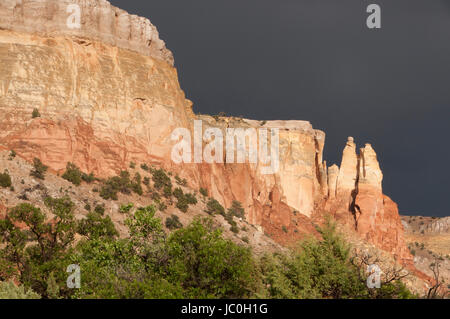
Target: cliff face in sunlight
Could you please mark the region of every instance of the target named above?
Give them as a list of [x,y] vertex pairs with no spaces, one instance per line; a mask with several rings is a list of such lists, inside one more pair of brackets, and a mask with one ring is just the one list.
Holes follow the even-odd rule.
[[[28,160],[38,157],[55,172],[62,172],[68,162],[73,162],[85,172],[94,172],[97,176],[106,177],[128,168],[130,162],[151,164],[169,169],[188,179],[190,188],[206,187],[212,195],[228,208],[234,199],[242,202],[250,222],[261,227],[278,242],[288,244],[305,234],[314,232],[313,223],[331,214],[340,222],[353,228],[363,239],[389,252],[408,264],[412,258],[404,243],[403,228],[395,203],[382,193],[382,175],[374,149],[369,145],[357,152],[353,139],[349,138],[344,150],[341,166],[328,167],[322,156],[325,142],[325,133],[315,129],[307,121],[269,121],[265,123],[242,119],[193,115],[191,103],[180,88],[171,53],[159,38],[156,29],[148,20],[134,16],[112,6],[106,1],[79,1],[82,11],[81,30],[68,30],[65,26],[67,1],[30,1],[0,0],[0,147],[16,151],[18,155]],[[170,137],[175,128],[184,127],[193,131],[194,120],[203,120],[204,129],[210,126],[224,129],[234,127],[280,129],[280,169],[276,174],[263,175],[258,164],[175,164],[170,158],[174,143]],[[32,118],[33,109],[38,109],[42,117]]]

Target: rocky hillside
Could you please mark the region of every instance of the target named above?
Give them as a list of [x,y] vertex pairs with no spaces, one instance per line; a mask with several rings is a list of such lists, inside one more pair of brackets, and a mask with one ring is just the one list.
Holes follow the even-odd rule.
[[[159,202],[157,215],[162,221],[168,231],[182,227],[191,223],[195,217],[202,217],[211,216],[207,212],[209,198],[198,191],[192,189],[183,181],[169,172],[164,172],[170,181],[173,190],[180,188],[183,192],[193,194],[198,203],[189,205],[184,212],[177,207],[178,200],[173,196],[164,196],[163,190],[157,191],[150,166],[145,166],[143,162],[133,168],[128,167],[127,172],[132,176],[139,174],[143,182],[141,195],[131,191],[129,193],[117,192],[117,200],[105,199],[101,191],[105,182],[95,179],[88,183],[84,182],[76,185],[61,176],[50,173],[45,173],[43,179],[37,178],[30,174],[35,167],[18,156],[11,157],[10,152],[0,151],[0,161],[1,173],[7,172],[11,179],[11,186],[3,187],[0,182],[0,217],[4,217],[8,207],[13,207],[21,203],[29,203],[47,212],[48,208],[44,205],[44,199],[49,196],[57,199],[68,195],[75,205],[75,217],[80,220],[85,218],[89,212],[100,210],[110,217],[122,237],[127,237],[127,228],[124,223],[129,214],[138,207],[144,207]],[[241,245],[250,245],[256,253],[272,252],[282,250],[282,246],[273,241],[261,228],[250,224],[243,218],[234,217],[231,222],[226,220],[221,214],[213,215],[216,225],[222,228],[226,237]],[[179,221],[173,228],[169,222],[174,219]],[[127,207],[132,203],[134,207]]]
[[439,218],[437,217],[413,216],[402,216],[402,222],[404,226],[405,230],[408,234],[435,235],[443,235],[450,234],[450,217]]
[[[280,244],[287,245],[312,232],[316,223],[331,215],[366,242],[383,250],[405,265],[412,266],[413,258],[405,243],[403,227],[396,204],[382,192],[383,177],[374,149],[368,144],[358,152],[353,138],[349,138],[345,146],[341,164],[329,167],[323,157],[326,135],[306,121],[259,121],[219,116],[195,115],[179,84],[171,53],[159,38],[156,28],[146,19],[134,16],[112,6],[106,0],[69,1],[81,5],[81,28],[74,30],[66,27],[68,1],[32,0],[28,1],[0,0],[0,148],[8,152],[14,150],[19,157],[30,162],[37,157],[56,174],[62,174],[70,161],[86,173],[92,173],[99,178],[107,178],[129,169],[131,163],[146,163],[173,173],[187,180],[191,190],[205,189],[225,207],[231,207],[234,200],[242,203],[248,223]],[[228,128],[279,128],[280,168],[276,174],[266,175],[262,173],[264,163],[248,164],[216,163],[176,164],[170,159],[173,143],[171,135],[175,128],[187,128],[193,133],[195,120],[203,120],[203,128],[216,127],[223,131]],[[8,207],[18,200],[16,196],[3,191],[2,204]],[[86,189],[84,195],[93,206],[92,190]],[[108,209],[117,210],[116,204],[104,202]],[[29,187],[37,187],[37,183],[30,182]],[[54,179],[57,186],[62,181]]]
[[[145,163],[133,163],[125,170],[130,178],[127,183],[122,184],[122,189],[115,193],[115,199],[111,199],[113,192],[106,187],[111,179],[101,179],[88,175],[84,175],[74,166],[60,175],[50,172],[43,172],[41,177],[35,177],[36,165],[28,163],[13,152],[0,151],[0,166],[3,170],[0,174],[0,218],[5,218],[9,208],[25,203],[38,207],[49,216],[53,215],[45,203],[46,198],[58,198],[69,197],[75,206],[73,210],[77,221],[87,220],[95,212],[111,220],[122,238],[129,238],[126,220],[140,207],[155,205],[157,209],[156,217],[162,221],[166,234],[189,225],[198,217],[213,217],[214,225],[222,229],[224,237],[239,245],[250,248],[256,255],[261,257],[268,253],[278,253],[289,251],[274,240],[273,233],[268,233],[259,226],[255,226],[247,221],[242,209],[232,205],[231,209],[226,209],[209,197],[205,189],[195,190],[191,188],[187,181],[172,173],[157,169]],[[395,268],[402,274],[410,274],[402,280],[410,290],[421,296],[426,293],[428,277],[414,269],[402,267],[390,254],[365,241],[346,224],[338,224],[338,232],[352,247],[351,256],[371,256],[370,261],[375,262],[387,273]],[[299,213],[295,213],[295,220],[303,230],[295,233],[305,239],[317,233],[308,220]],[[179,195],[180,191],[185,196],[192,196],[196,201],[181,206],[182,199]],[[158,188],[157,184],[162,177],[173,192],[167,192],[166,187]],[[131,186],[137,175],[142,182],[140,190]],[[77,234],[77,241],[83,237]]]
[[433,266],[439,264],[440,275],[442,280],[444,280],[449,291],[450,291],[450,217],[441,218],[418,216],[402,216],[402,222],[405,228],[405,237],[409,248],[414,257],[414,266],[429,276],[433,277]]

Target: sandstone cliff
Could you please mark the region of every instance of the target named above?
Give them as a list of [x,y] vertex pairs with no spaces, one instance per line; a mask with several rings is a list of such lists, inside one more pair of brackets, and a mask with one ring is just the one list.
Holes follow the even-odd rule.
[[[93,172],[98,176],[108,176],[128,167],[131,161],[162,166],[188,179],[190,188],[207,187],[212,196],[228,207],[234,199],[243,202],[249,222],[261,227],[280,243],[288,244],[303,234],[314,232],[313,223],[323,220],[324,216],[330,214],[343,223],[350,226],[365,239],[408,263],[412,258],[404,244],[403,229],[396,204],[382,193],[382,174],[374,151],[369,144],[357,154],[354,140],[350,137],[344,150],[341,166],[328,167],[323,158],[325,134],[304,121],[270,121],[266,123],[243,119],[196,116],[179,85],[171,54],[158,37],[157,31],[148,20],[132,16],[102,0],[77,1],[83,10],[81,30],[70,30],[65,27],[67,13],[65,9],[66,1],[34,0],[26,1],[0,0],[0,147],[12,149],[28,161],[37,156],[57,173],[63,171],[67,162],[73,162],[86,172]],[[280,128],[280,171],[271,175],[261,175],[259,164],[195,164],[175,165],[171,159],[171,133],[175,128],[184,127],[192,130],[195,119],[202,119],[205,127],[212,126],[224,129],[232,127]],[[36,107],[42,116],[32,120],[31,114]]]
[[[173,65],[173,57],[171,52],[165,47],[165,43],[160,39],[157,29],[148,19],[134,15],[129,14],[125,11],[113,6],[107,0],[33,0],[29,1],[17,0],[1,0],[0,5],[0,29],[4,29],[54,37],[59,35],[68,36],[99,41],[111,45],[135,51],[143,55],[150,56],[163,60]],[[80,9],[80,27],[69,27],[67,23],[74,11],[68,6],[77,4]]]

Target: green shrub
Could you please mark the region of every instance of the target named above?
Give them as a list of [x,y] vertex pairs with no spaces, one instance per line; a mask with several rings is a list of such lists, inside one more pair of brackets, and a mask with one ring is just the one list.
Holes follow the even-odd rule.
[[172,195],[172,187],[171,185],[167,185],[165,186],[164,187],[163,192],[163,196],[167,198],[170,198]]
[[176,207],[181,210],[181,211],[186,213],[189,207],[189,205],[193,205],[197,204],[197,200],[194,195],[187,193],[189,194],[184,194],[181,188],[176,188],[173,193],[173,194],[177,199],[177,203]]
[[138,195],[142,195],[143,193],[141,185],[141,177],[139,173],[136,173],[134,178],[130,181],[130,175],[128,171],[122,171],[119,176],[112,177],[105,181],[102,186],[100,193],[101,197],[106,200],[117,200],[118,198],[117,193],[120,192],[129,195],[132,191],[138,194]]
[[177,198],[177,202],[176,207],[185,213],[188,211],[189,205],[183,192],[181,189],[182,188],[176,188],[173,193],[173,195]]
[[249,249],[235,244],[231,241],[223,238],[221,230],[215,229],[211,220],[196,219],[187,227],[173,232],[168,239],[168,261],[167,266],[163,268],[163,272],[167,274],[168,282],[179,283],[183,289],[185,298],[246,298],[250,297],[255,286],[255,262]]
[[132,203],[130,203],[126,205],[121,205],[119,210],[120,212],[121,213],[126,214],[130,213],[130,212],[134,206],[134,204]]
[[[26,288],[32,287],[33,290],[44,298],[49,298],[47,287],[51,273],[55,272],[62,296],[66,295],[67,289],[65,282],[67,278],[64,256],[75,240],[76,224],[74,213],[75,204],[67,197],[59,198],[46,197],[44,203],[53,217],[49,219],[41,210],[27,203],[21,204],[9,210],[8,217],[0,222],[0,236],[4,245],[0,251],[0,272],[5,279],[17,278]],[[17,269],[17,260],[21,261]]]
[[149,186],[150,185],[150,181],[149,177],[144,177],[143,182],[144,185]]
[[161,221],[154,217],[154,208],[143,208],[127,221],[130,235],[129,240],[94,240],[81,242],[77,249],[76,258],[83,270],[83,285],[76,293],[77,298],[198,298],[240,298],[249,297],[252,293],[254,279],[252,270],[255,266],[250,250],[239,246],[223,238],[220,231],[213,229],[210,224],[199,221],[193,223],[186,229],[175,230],[167,239],[161,228]]
[[152,170],[152,176],[155,188],[159,190],[165,187],[172,188],[172,184],[170,179],[167,175],[165,171],[161,169],[157,169],[159,170]]
[[141,164],[141,169],[143,169],[145,171],[149,171],[149,169],[148,165],[144,163],[145,164]]
[[176,205],[177,208],[181,211],[185,213],[188,211],[189,207],[189,206],[186,202],[182,200],[178,200],[178,201]]
[[241,203],[235,200],[232,203],[232,207],[228,209],[228,214],[235,217],[244,219],[245,217],[245,211]]
[[167,218],[165,224],[167,228],[171,230],[176,229],[182,228],[183,226],[179,219],[180,218],[176,215],[172,215],[172,216]]
[[47,172],[48,168],[48,167],[43,164],[40,159],[36,158],[34,158],[33,161],[33,168],[30,173],[30,175],[36,178],[43,180],[45,179],[45,173]]
[[[306,299],[308,295],[302,291],[309,289],[307,279],[303,274],[300,278],[291,277],[292,269],[294,269],[291,258],[284,254],[272,254],[266,253],[259,259],[259,266],[263,283],[267,288],[263,289],[261,298],[286,299],[298,299],[303,295]],[[303,282],[305,282],[305,285],[300,285],[300,288],[298,284]],[[313,298],[312,294],[308,297]]]
[[158,205],[158,209],[161,211],[165,211],[167,209],[167,205],[163,202],[160,202]]
[[136,163],[134,162],[130,162],[130,167],[131,169],[135,169],[136,165]]
[[350,262],[350,248],[336,233],[333,224],[327,224],[325,228],[318,229],[322,236],[322,240],[311,238],[302,243],[300,249],[289,254],[271,256],[266,254],[261,260],[261,270],[264,284],[269,286],[268,290],[269,298],[287,298],[291,299],[316,298],[362,298],[367,297],[367,289],[364,280],[360,278],[360,271]]
[[231,230],[236,233],[240,232],[239,231],[238,226],[237,228],[237,224],[234,220],[233,216],[229,214],[224,215],[225,219],[231,227]]
[[7,171],[3,172],[5,173],[0,173],[0,187],[7,188],[12,186],[12,182],[11,177]]
[[261,263],[263,283],[269,286],[269,298],[331,298],[335,299],[376,298],[413,298],[411,294],[402,283],[398,281],[382,284],[380,289],[369,289],[366,284],[366,267],[354,262],[350,254],[351,247],[337,232],[334,224],[328,220],[323,227],[317,229],[321,236],[321,240],[312,237],[302,243],[299,249],[287,255],[280,255],[272,257],[264,257]]
[[41,114],[40,114],[38,109],[36,108],[34,108],[32,114],[32,118],[35,119],[33,118],[37,118],[41,117]]
[[207,189],[203,188],[200,188],[199,192],[201,192],[199,193],[205,197],[208,197],[208,193]]
[[65,173],[62,176],[62,178],[68,181],[77,186],[79,186],[81,184],[82,178],[82,173],[78,167],[74,164],[69,162],[67,164]]
[[220,215],[225,216],[225,210],[221,204],[216,200],[211,198],[207,203],[207,206],[205,212],[206,212],[211,215],[215,215],[219,214]]
[[94,212],[102,216],[104,215],[105,211],[105,206],[103,205],[96,205],[95,209],[94,207]]
[[48,299],[59,299],[61,298],[60,293],[60,289],[57,282],[55,277],[54,272],[50,272],[50,274],[48,278],[47,279],[47,288],[46,290]]
[[138,173],[136,173],[131,183],[131,187],[133,191],[134,192],[139,195],[142,196],[143,194],[143,192],[141,184],[142,184],[141,175]]
[[117,190],[114,186],[110,184],[105,184],[107,185],[103,185],[100,191],[100,197],[106,200],[118,200]]
[[104,217],[100,214],[94,212],[92,213],[88,213],[87,218],[83,219],[78,222],[77,231],[80,234],[90,239],[111,238],[116,238],[119,234],[115,228],[114,224],[109,216]]
[[380,289],[375,289],[375,291],[371,291],[372,295],[369,298],[378,299],[417,299],[417,297],[409,291],[405,284],[400,281],[396,281],[381,285]]
[[24,286],[17,286],[11,281],[9,282],[0,282],[0,299],[35,299],[41,299],[41,296],[30,289],[26,289]]
[[176,174],[175,179],[177,184],[181,186],[187,186],[187,181],[186,179],[182,179],[177,175]]
[[13,150],[12,149],[9,155],[8,160],[11,161],[17,156],[16,152]]
[[216,200],[211,198],[207,203],[207,207],[205,211],[206,212],[211,215],[215,215],[219,214],[222,215],[231,227],[231,231],[235,233],[239,233],[239,229],[236,222],[234,221],[234,217],[242,218],[245,217],[245,212],[241,204],[237,201],[233,201],[232,207],[226,212],[222,205]]
[[161,195],[160,197],[159,193],[155,192],[151,192],[150,196],[152,200],[157,201],[155,202],[160,202],[161,200]]
[[190,193],[186,193],[185,196],[185,198],[188,204],[191,205],[196,205],[198,202],[195,196],[196,195],[194,195]]
[[237,225],[235,224],[236,225],[232,225],[230,228],[231,231],[236,234],[239,233],[240,230],[239,229]]
[[95,181],[95,177],[93,173],[91,172],[90,174],[82,173],[81,178],[83,181],[89,184],[90,184]]
[[184,195],[184,194],[181,188],[177,188],[173,191],[173,195],[178,199],[182,198]]

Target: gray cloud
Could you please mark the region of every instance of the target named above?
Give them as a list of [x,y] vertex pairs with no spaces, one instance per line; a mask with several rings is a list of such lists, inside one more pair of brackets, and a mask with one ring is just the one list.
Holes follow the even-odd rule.
[[[346,136],[354,136],[358,143],[371,142],[379,155],[385,177],[383,190],[399,204],[401,213],[441,216],[449,215],[446,195],[449,189],[450,171],[446,166],[450,158],[450,151],[448,146],[450,109],[450,7],[449,1],[398,0],[394,1],[328,0],[192,0],[188,1],[162,0],[110,1],[115,5],[134,13],[148,17],[158,28],[162,37],[174,53],[182,87],[195,105],[195,112],[216,114],[220,112],[260,119],[298,119],[311,121],[315,127],[327,133],[325,156],[330,163],[339,163]],[[366,6],[370,3],[379,3],[382,9],[382,29],[374,31],[365,28]]]

